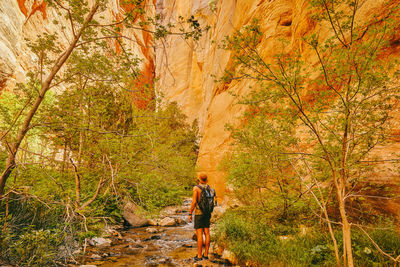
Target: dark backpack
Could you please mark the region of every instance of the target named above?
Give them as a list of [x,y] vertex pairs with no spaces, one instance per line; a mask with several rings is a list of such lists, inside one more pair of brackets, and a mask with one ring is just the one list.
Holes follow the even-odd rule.
[[214,202],[215,192],[208,184],[206,187],[202,187],[198,185],[197,188],[198,186],[201,190],[200,199],[198,203],[198,205],[203,214],[210,214],[213,212],[214,206]]

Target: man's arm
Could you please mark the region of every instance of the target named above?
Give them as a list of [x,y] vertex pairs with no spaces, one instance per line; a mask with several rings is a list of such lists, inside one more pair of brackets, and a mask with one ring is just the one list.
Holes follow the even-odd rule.
[[194,187],[193,190],[193,194],[192,201],[189,213],[189,222],[193,221],[192,220],[192,214],[195,208],[197,201],[197,196],[198,192],[196,187]]

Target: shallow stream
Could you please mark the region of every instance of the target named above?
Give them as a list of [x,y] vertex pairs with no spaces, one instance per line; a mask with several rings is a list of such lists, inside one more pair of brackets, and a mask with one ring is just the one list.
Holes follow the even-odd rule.
[[[194,262],[193,258],[196,254],[196,242],[192,238],[194,234],[193,223],[185,223],[180,225],[167,227],[155,226],[129,229],[120,231],[111,238],[111,244],[97,247],[88,247],[86,251],[86,256],[81,259],[81,265],[92,265],[105,267],[118,266],[230,266],[229,262],[221,259],[218,255],[210,253],[210,260],[204,261]],[[190,202],[187,200],[182,207],[175,209],[172,214],[168,214],[169,217],[187,221]]]

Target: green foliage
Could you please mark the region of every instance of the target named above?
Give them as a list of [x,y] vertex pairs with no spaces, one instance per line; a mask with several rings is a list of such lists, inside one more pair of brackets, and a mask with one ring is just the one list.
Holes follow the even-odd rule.
[[[6,260],[10,252],[10,244],[12,241],[12,236],[10,233],[9,229],[5,228],[4,227],[0,233],[0,259],[2,259],[4,261],[5,258]],[[0,220],[0,223],[3,224],[4,222],[4,220]]]
[[158,210],[163,207],[171,205],[176,205],[181,204],[182,199],[181,197],[184,193],[182,189],[176,186],[173,181],[169,181],[162,177],[158,177],[154,175],[149,175],[142,177],[137,186],[137,190],[134,195],[135,200],[136,198],[136,203],[138,203],[147,210],[152,212]]
[[[395,109],[394,105],[400,98],[397,82],[396,61],[391,55],[383,56],[390,48],[391,36],[395,33],[399,16],[399,7],[387,7],[384,19],[373,15],[360,19],[358,12],[361,4],[357,1],[333,1],[317,0],[311,2],[313,19],[332,33],[325,40],[316,34],[308,34],[303,41],[314,54],[316,59],[305,58],[286,41],[282,39],[282,46],[275,55],[264,57],[265,51],[261,51],[260,44],[266,42],[257,19],[226,38],[222,48],[231,51],[233,60],[222,79],[226,82],[236,79],[251,79],[257,81],[257,87],[248,95],[237,100],[248,107],[243,119],[243,126],[239,129],[229,128],[235,141],[232,155],[226,162],[229,178],[236,190],[235,194],[246,207],[258,208],[262,211],[270,210],[269,215],[278,222],[295,222],[304,217],[324,218],[330,228],[332,219],[342,222],[345,242],[337,242],[346,251],[348,264],[353,261],[351,254],[353,248],[356,262],[362,259],[355,245],[363,240],[358,236],[354,241],[350,238],[351,232],[349,222],[374,225],[374,219],[385,212],[370,208],[373,197],[390,197],[391,193],[386,190],[371,190],[369,178],[375,173],[391,171],[398,163],[396,154],[378,156],[377,149],[392,144],[391,134]],[[323,255],[331,244],[324,243],[315,245],[314,254]],[[325,261],[329,265],[329,260],[323,257],[314,261]],[[320,209],[321,215],[317,215],[314,209]],[[331,235],[333,243],[339,239]]]
[[234,140],[234,147],[232,155],[224,161],[223,166],[228,172],[228,180],[234,187],[235,196],[244,204],[251,206],[257,206],[264,211],[268,211],[283,220],[295,217],[302,212],[305,205],[304,201],[301,197],[303,193],[304,188],[294,172],[290,172],[292,166],[290,161],[293,156],[290,150],[291,146],[295,145],[298,139],[294,135],[295,126],[292,120],[282,120],[278,121],[270,118],[271,114],[266,114],[266,109],[261,109],[255,114],[252,112],[245,114],[246,123],[244,128],[236,129],[228,126]]
[[[23,266],[35,266],[54,265],[56,260],[63,257],[59,253],[59,249],[67,233],[66,231],[62,231],[60,227],[63,223],[62,211],[58,205],[45,205],[40,198],[29,199],[29,196],[17,194],[11,194],[12,198],[2,202],[0,206],[0,222],[2,229],[0,233],[0,262]],[[5,212],[8,213],[7,217]]]
[[[68,46],[74,42],[64,44],[58,33],[38,35],[36,39],[26,40],[33,54],[35,64],[27,75],[27,82],[16,86],[13,91],[0,93],[0,167],[5,168],[6,158],[15,155],[9,148],[13,146],[18,153],[15,161],[9,169],[13,170],[6,184],[5,196],[0,201],[0,222],[3,228],[0,234],[0,263],[28,266],[47,266],[55,263],[56,259],[69,257],[61,247],[74,251],[77,247],[77,242],[101,234],[106,223],[122,223],[121,209],[127,200],[135,201],[149,212],[156,212],[167,205],[178,204],[194,183],[194,167],[197,157],[197,125],[189,126],[176,104],[172,104],[155,97],[153,84],[140,85],[141,59],[133,52],[131,40],[123,35],[126,29],[144,30],[156,38],[163,38],[170,34],[178,34],[186,38],[200,39],[204,29],[194,17],[180,19],[180,31],[173,32],[175,25],[161,25],[156,18],[146,17],[144,0],[125,0],[120,3],[124,8],[124,17],[107,25],[99,22],[100,13],[106,9],[108,2],[104,0],[92,2],[74,0],[46,1],[48,7],[58,14],[59,20],[52,21],[61,27],[62,32],[72,33],[70,37],[81,35],[72,49],[72,53],[64,61]],[[84,23],[92,7],[99,5],[94,18],[88,23]],[[62,71],[52,72],[62,65]],[[23,126],[28,117],[29,125]],[[137,23],[138,14],[142,22]],[[40,93],[44,87],[47,91]]]
[[[326,229],[318,225],[308,225],[306,226],[298,224],[284,224],[265,219],[269,215],[249,210],[232,210],[227,212],[223,218],[217,222],[216,232],[214,237],[219,245],[225,246],[235,254],[242,263],[249,261],[255,265],[288,266],[331,266],[335,265],[335,260],[331,243],[331,239]],[[370,240],[360,231],[354,230],[352,234],[354,254],[357,255],[355,265],[358,266],[392,266],[392,262],[389,258],[384,256],[376,250]],[[371,238],[386,252],[393,256],[400,255],[400,235],[392,229],[375,229],[370,231]],[[342,234],[339,228],[335,233],[336,238],[340,244],[342,241]],[[302,232],[300,226],[307,231]]]
[[[49,110],[53,112],[46,117],[52,127],[47,127],[47,132],[34,136],[39,140],[50,137],[52,141],[49,145],[55,147],[49,151],[65,147],[72,158],[78,158],[80,148],[81,164],[77,163],[80,180],[80,196],[83,203],[94,195],[99,179],[103,179],[103,185],[95,201],[79,211],[86,219],[75,213],[75,173],[73,167],[67,160],[59,161],[46,157],[26,157],[24,169],[18,168],[14,171],[8,187],[16,193],[9,193],[9,201],[2,201],[0,207],[0,217],[6,226],[4,233],[0,239],[0,246],[6,246],[11,238],[18,247],[6,249],[0,256],[0,260],[11,263],[20,262],[26,265],[41,266],[52,263],[58,256],[54,253],[59,250],[61,245],[76,249],[76,244],[66,240],[77,240],[82,242],[87,238],[102,234],[105,219],[108,223],[122,223],[121,209],[125,199],[132,199],[148,212],[154,213],[166,206],[181,203],[183,195],[187,195],[194,182],[194,167],[197,156],[197,125],[190,126],[185,124],[185,118],[180,112],[176,104],[168,104],[156,111],[150,109],[144,110],[138,109],[129,104],[130,99],[121,94],[109,94],[105,91],[91,95],[90,110],[79,109],[79,102],[63,101],[66,94],[74,92],[71,90],[60,95]],[[59,239],[57,245],[50,234],[62,228],[66,238]],[[44,242],[34,250],[36,240],[39,241],[46,236],[50,242]],[[91,113],[90,122],[79,125],[87,113]],[[71,109],[74,104],[78,105],[77,111],[71,114]],[[33,238],[32,244],[26,244],[28,237]],[[118,105],[110,104],[119,101]],[[80,142],[83,135],[84,143]],[[79,92],[85,94],[85,90]]]
[[59,232],[52,232],[49,230],[26,230],[18,239],[15,243],[11,245],[10,258],[18,258],[18,264],[25,266],[41,266],[48,265],[54,262],[54,257],[56,256],[57,250],[63,238],[62,234]]
[[[315,264],[324,262],[325,264],[320,266],[330,266],[329,262],[333,259],[330,249],[325,257],[322,253],[315,254],[317,244],[325,245],[330,237],[315,233],[317,237],[310,233],[305,236],[299,236],[298,225],[286,225],[264,219],[259,212],[245,212],[232,211],[226,213],[222,220],[217,223],[216,239],[218,243],[225,246],[235,254],[241,262],[249,261],[263,265],[286,266],[311,266]],[[281,231],[283,229],[290,229],[289,233],[287,230]]]

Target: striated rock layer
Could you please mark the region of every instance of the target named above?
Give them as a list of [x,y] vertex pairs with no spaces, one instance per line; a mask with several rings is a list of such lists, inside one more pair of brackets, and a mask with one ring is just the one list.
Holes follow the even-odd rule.
[[[215,83],[215,79],[221,76],[224,70],[232,61],[231,54],[219,48],[221,41],[235,29],[238,29],[247,24],[254,18],[259,19],[264,36],[259,45],[262,56],[267,57],[274,53],[280,38],[286,38],[289,42],[288,49],[299,49],[311,64],[316,62],[316,58],[301,40],[306,34],[319,33],[321,38],[325,38],[330,34],[328,28],[316,24],[311,20],[308,7],[308,0],[144,0],[149,14],[160,13],[162,23],[176,22],[180,16],[184,17],[195,16],[201,24],[212,26],[199,41],[187,40],[177,35],[158,41],[155,46],[151,34],[145,31],[123,29],[124,33],[133,40],[130,47],[143,58],[142,67],[143,78],[136,85],[153,82],[154,78],[158,78],[156,85],[157,92],[164,95],[167,100],[176,101],[187,115],[190,122],[198,120],[201,135],[200,152],[197,164],[199,171],[204,171],[209,175],[211,184],[215,187],[219,196],[223,196],[226,190],[225,175],[218,167],[223,157],[230,148],[231,135],[224,129],[227,123],[238,125],[245,107],[234,104],[234,99],[228,91],[243,95],[251,91],[252,81],[233,81],[229,83]],[[24,40],[26,38],[34,39],[40,31],[51,33],[58,32],[61,40],[67,42],[72,37],[68,27],[64,28],[51,22],[59,17],[55,11],[48,8],[43,0],[0,0],[0,92],[4,87],[12,88],[15,83],[23,80],[27,71],[34,66],[34,60]],[[385,0],[366,0],[359,12],[361,18],[373,14],[384,14],[386,11],[384,7]],[[109,0],[108,7],[102,14],[107,21],[118,20],[129,6],[121,6],[120,0]],[[400,113],[398,113],[393,131],[397,143],[389,147],[379,148],[377,152],[383,155],[400,150]],[[393,184],[400,182],[399,176],[394,174],[383,173],[375,176],[381,181]],[[394,40],[390,53],[400,54],[400,41]],[[394,205],[387,209],[399,210]],[[118,44],[114,43],[117,51],[119,49]],[[135,103],[140,106],[146,103]]]
[[[232,91],[240,95],[244,95],[250,91],[253,84],[250,80],[227,83],[214,82],[215,78],[221,77],[222,73],[232,60],[230,52],[218,48],[225,36],[231,34],[234,29],[239,29],[250,22],[254,18],[259,19],[264,37],[260,43],[259,48],[263,57],[274,55],[276,47],[280,47],[279,39],[284,38],[289,41],[288,49],[299,49],[308,60],[310,64],[316,63],[317,59],[302,40],[306,34],[318,33],[321,39],[328,38],[330,28],[315,24],[310,17],[307,0],[194,0],[190,1],[180,0],[157,0],[157,7],[164,23],[173,22],[180,16],[194,15],[203,24],[211,25],[211,29],[197,42],[184,40],[180,37],[172,36],[157,46],[156,57],[156,74],[159,79],[157,85],[158,90],[162,91],[168,100],[177,101],[191,121],[198,120],[201,134],[200,152],[197,164],[199,172],[204,171],[209,175],[211,184],[215,186],[219,195],[224,195],[226,189],[224,172],[220,171],[218,166],[225,154],[229,152],[231,137],[225,129],[227,123],[235,125],[239,124],[239,118],[245,107],[234,104],[234,99],[227,91]],[[385,0],[366,0],[359,11],[360,19],[373,14],[386,14]],[[400,180],[398,174],[390,173],[376,174],[376,179],[384,183],[397,184]],[[377,149],[377,153],[384,155],[394,151],[400,151],[400,142],[391,146]],[[400,118],[398,115],[393,133],[399,142],[399,127]],[[390,53],[400,54],[399,42],[393,42]],[[388,209],[397,213],[398,205],[391,205]]]
[[[24,81],[26,73],[33,68],[35,68],[35,59],[27,45],[25,39],[35,40],[37,36],[42,33],[46,33],[50,34],[57,33],[58,41],[62,44],[68,44],[72,38],[72,34],[69,22],[60,16],[54,9],[47,6],[45,0],[0,0],[0,91],[4,88],[12,88],[18,82]],[[143,79],[140,80],[138,85],[153,82],[155,70],[154,63],[154,51],[153,38],[149,32],[131,29],[122,29],[122,33],[132,42],[127,42],[130,49],[142,59],[142,67]],[[96,19],[109,23],[119,20],[130,7],[121,4],[119,0],[108,0],[107,7],[103,12],[96,15]],[[148,16],[153,16],[155,11],[155,0],[145,0],[143,4]],[[110,42],[110,46],[115,46],[116,50],[120,49],[118,42],[115,40]],[[136,22],[140,22],[144,18],[138,17]],[[58,24],[54,23],[55,19],[62,22]]]

